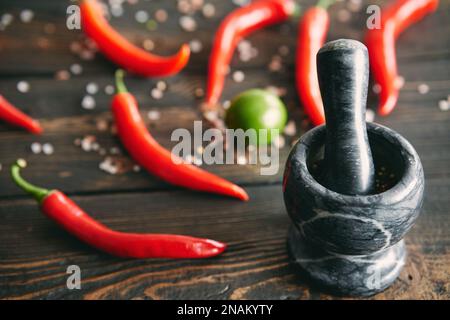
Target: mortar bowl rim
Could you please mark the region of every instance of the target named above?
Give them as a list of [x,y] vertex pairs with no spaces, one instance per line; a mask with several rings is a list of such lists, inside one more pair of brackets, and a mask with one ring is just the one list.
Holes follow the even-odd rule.
[[[308,158],[310,150],[317,150],[325,143],[326,129],[325,125],[318,126],[310,130],[303,135],[292,149],[289,156],[288,161],[296,161],[296,167],[301,170],[297,175],[302,182],[308,189],[311,193],[336,203],[363,207],[375,204],[390,205],[400,202],[412,192],[417,185],[424,181],[422,165],[419,156],[411,144],[401,135],[395,131],[382,125],[375,123],[367,123],[367,128],[370,141],[375,137],[383,139],[397,148],[403,160],[404,169],[403,174],[399,179],[394,186],[380,193],[364,195],[349,195],[338,193],[325,187],[317,181],[308,168]],[[287,173],[283,179],[287,179]]]

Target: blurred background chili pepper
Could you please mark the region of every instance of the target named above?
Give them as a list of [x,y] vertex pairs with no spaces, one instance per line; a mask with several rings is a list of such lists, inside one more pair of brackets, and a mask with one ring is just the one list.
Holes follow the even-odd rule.
[[189,59],[190,51],[188,44],[183,44],[179,51],[175,55],[168,57],[163,57],[152,54],[134,45],[126,39],[110,26],[104,17],[101,6],[97,2],[97,0],[84,0],[81,4],[81,18],[84,32],[95,42],[99,49],[104,55],[123,68],[133,73],[147,77],[168,76],[175,74],[185,67]]
[[43,130],[38,121],[31,118],[15,107],[0,94],[0,119],[2,119],[8,123],[17,126],[21,127],[27,130],[32,133],[37,134],[41,134]]
[[295,68],[295,73],[297,92],[306,113],[314,125],[319,125],[324,123],[325,119],[321,95],[317,76],[316,55],[319,50],[325,41],[330,22],[327,7],[335,1],[331,0],[320,0],[317,4],[306,11],[300,21],[298,28]]
[[439,0],[399,0],[386,7],[381,14],[381,24],[380,28],[370,29],[367,33],[365,41],[369,51],[371,71],[376,83],[380,86],[379,103],[378,110],[379,114],[385,116],[392,112],[398,100],[399,90],[401,85],[399,79],[396,56],[395,42],[398,35],[411,25],[418,21],[428,14],[436,10]]
[[219,102],[220,97],[224,87],[225,77],[229,69],[229,64],[238,43],[241,39],[251,33],[267,26],[285,21],[291,16],[299,13],[299,7],[291,0],[260,0],[253,2],[246,6],[237,9],[230,13],[221,23],[214,37],[214,41],[209,61],[206,96],[206,102],[207,108],[214,108]]

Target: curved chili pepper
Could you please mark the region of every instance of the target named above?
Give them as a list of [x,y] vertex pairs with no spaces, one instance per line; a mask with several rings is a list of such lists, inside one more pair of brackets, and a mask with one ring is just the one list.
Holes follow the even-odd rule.
[[146,128],[145,124],[140,115],[136,100],[127,90],[123,82],[123,70],[117,70],[116,75],[117,94],[114,97],[112,104],[112,109],[119,137],[126,149],[135,160],[150,173],[172,184],[196,190],[222,194],[238,198],[245,201],[249,198],[246,192],[238,186],[224,179],[210,173],[190,164],[184,163],[183,160],[177,157],[157,143]]
[[324,44],[329,26],[329,16],[326,9],[332,1],[322,1],[318,2],[316,6],[310,8],[306,11],[299,24],[296,57],[296,86],[299,97],[304,107],[305,112],[311,120],[314,125],[319,125],[324,123],[325,119],[322,100],[318,80],[316,62],[316,55],[319,50]]
[[179,51],[175,55],[167,57],[163,57],[152,54],[136,46],[131,43],[110,26],[106,19],[102,16],[102,11],[96,0],[84,0],[80,7],[82,24],[84,32],[96,43],[100,51],[111,60],[129,71],[144,76],[168,76],[178,73],[187,64],[190,54],[190,50],[188,44],[183,44]]
[[412,24],[416,22],[437,8],[439,0],[399,0],[381,12],[381,29],[372,29],[368,31],[365,40],[369,53],[370,63],[375,82],[379,84],[381,89],[378,111],[383,116],[388,115],[394,108],[397,102],[399,90],[398,74],[395,47],[395,41],[398,35]]
[[292,0],[260,0],[252,3],[247,6],[236,9],[226,17],[219,27],[216,33],[212,50],[209,61],[208,79],[206,97],[206,106],[213,107],[217,105],[223,90],[226,73],[236,47],[240,40],[252,32],[267,26],[287,20],[292,15],[298,12],[298,8]]
[[223,252],[227,248],[225,244],[212,240],[179,235],[163,234],[140,234],[119,232],[110,229],[92,218],[60,191],[44,189],[33,185],[24,180],[20,175],[20,168],[24,168],[27,163],[23,160],[18,160],[11,168],[12,178],[18,186],[31,195],[37,200],[44,214],[80,240],[100,250],[115,256],[127,258],[205,258],[217,255]]
[[9,102],[0,94],[0,118],[11,124],[24,128],[30,132],[36,134],[41,134],[43,130],[38,121],[31,118],[15,107]]

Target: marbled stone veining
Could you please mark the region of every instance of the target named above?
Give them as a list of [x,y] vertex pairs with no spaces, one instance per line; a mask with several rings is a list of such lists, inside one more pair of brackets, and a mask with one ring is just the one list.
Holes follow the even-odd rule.
[[[412,226],[420,213],[424,190],[424,173],[419,157],[409,142],[395,131],[375,123],[364,123],[364,115],[368,76],[367,53],[363,44],[348,40],[338,40],[325,45],[318,55],[318,67],[327,124],[314,128],[303,135],[292,149],[286,163],[283,181],[283,194],[287,211],[293,223],[288,239],[289,251],[294,262],[314,280],[336,293],[350,295],[372,295],[385,289],[396,279],[405,261],[406,253],[403,238]],[[388,184],[378,180],[377,184],[386,186],[382,190],[376,185],[377,169],[383,169],[395,178]]]

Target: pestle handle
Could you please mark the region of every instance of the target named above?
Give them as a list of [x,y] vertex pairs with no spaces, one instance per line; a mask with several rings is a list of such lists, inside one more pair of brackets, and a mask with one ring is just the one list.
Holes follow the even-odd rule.
[[325,168],[322,180],[324,185],[335,192],[351,195],[364,195],[372,192],[374,187],[374,165],[368,139],[365,118],[369,71],[367,48],[361,43],[355,40],[342,39],[326,43],[319,51],[317,55],[317,64],[318,76],[325,114],[326,122],[326,136],[324,162]]

